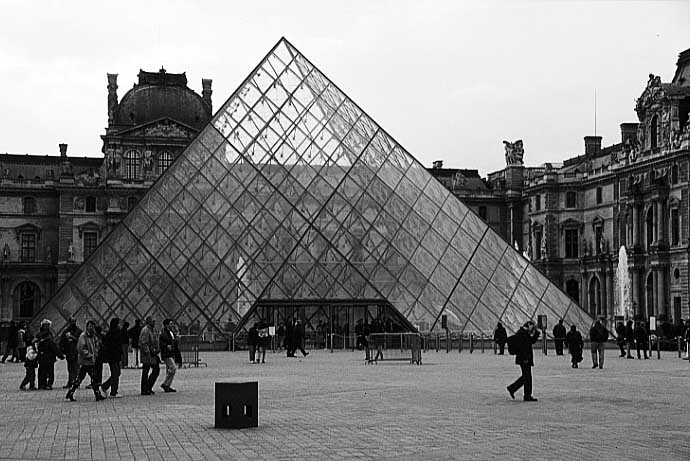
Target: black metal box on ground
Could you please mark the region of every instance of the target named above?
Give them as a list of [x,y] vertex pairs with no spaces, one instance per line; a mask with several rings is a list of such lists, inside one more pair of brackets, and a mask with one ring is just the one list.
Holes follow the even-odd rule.
[[243,382],[221,383],[216,382],[215,385],[215,428],[225,428],[238,429],[243,428],[258,427],[259,416],[258,399],[258,382]]

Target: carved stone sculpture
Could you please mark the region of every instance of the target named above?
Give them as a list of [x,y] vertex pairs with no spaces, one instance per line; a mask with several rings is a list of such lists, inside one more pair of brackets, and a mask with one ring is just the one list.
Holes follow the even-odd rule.
[[523,160],[524,153],[523,142],[522,140],[518,140],[512,143],[507,141],[503,141],[505,149],[505,153],[506,163],[508,166],[513,165],[524,165]]

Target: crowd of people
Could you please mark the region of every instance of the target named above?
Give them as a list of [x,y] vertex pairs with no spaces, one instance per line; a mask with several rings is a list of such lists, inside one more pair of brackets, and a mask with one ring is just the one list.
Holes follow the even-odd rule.
[[[613,334],[606,328],[601,319],[596,319],[590,328],[588,333],[593,369],[604,369],[605,344],[613,336],[620,351],[620,358],[634,359],[631,350],[636,350],[637,360],[649,359],[648,353],[650,336],[648,327],[645,322],[628,320],[625,324],[617,320]],[[524,387],[524,401],[538,401],[532,395],[532,382],[531,369],[534,365],[532,345],[538,340],[540,334],[534,322],[529,320],[513,335],[509,337],[504,326],[499,322],[494,331],[494,339],[497,349],[497,354],[503,355],[507,344],[509,353],[516,356],[515,363],[521,367],[521,376],[506,388],[514,400],[516,391]],[[568,348],[571,358],[571,368],[578,368],[578,364],[583,361],[584,338],[575,325],[570,325],[570,330],[566,332],[566,328],[562,318],[552,330],[556,355],[564,355],[564,345]],[[685,345],[687,357],[690,361],[690,319],[674,331]]]
[[[119,398],[121,369],[129,366],[130,345],[134,353],[134,368],[138,368],[141,361],[141,395],[152,395],[160,372],[160,364],[165,363],[166,375],[161,387],[164,392],[177,392],[172,386],[177,368],[181,367],[182,359],[178,343],[178,336],[171,319],[165,319],[160,333],[155,328],[155,320],[151,317],[146,318],[144,325],[137,319],[131,328],[129,323],[115,317],[106,325],[100,325],[94,320],[87,320],[84,331],[78,326],[75,318],[70,318],[67,326],[59,337],[54,337],[51,320],[42,320],[38,331],[34,336],[24,324],[11,322],[8,331],[8,339],[5,354],[2,359],[3,364],[9,357],[9,362],[23,362],[26,372],[20,384],[20,390],[53,390],[55,377],[54,368],[57,360],[65,360],[68,379],[63,388],[68,390],[65,398],[73,402],[75,394],[88,374],[91,382],[86,387],[91,389],[97,401],[104,400],[109,392],[111,398]],[[107,363],[109,374],[108,380],[103,380],[103,368]]]

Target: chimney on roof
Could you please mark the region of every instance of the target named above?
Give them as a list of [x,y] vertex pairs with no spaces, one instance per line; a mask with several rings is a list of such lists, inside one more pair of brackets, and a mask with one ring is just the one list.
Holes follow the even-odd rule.
[[432,167],[434,169],[442,169],[443,167],[443,162],[442,160],[438,160],[433,162]]
[[115,111],[118,104],[118,100],[117,91],[118,87],[117,84],[117,80],[118,74],[107,74],[108,84],[108,106],[107,104],[108,112],[108,121],[109,125],[113,124],[115,120]]
[[67,150],[68,144],[62,143],[61,144],[60,142],[59,147],[61,158],[66,159],[67,155]]
[[202,79],[202,97],[204,101],[208,104],[211,109],[212,107],[212,98],[211,100],[212,91],[211,86],[212,88],[212,79]]
[[602,136],[584,136],[585,146],[585,156],[595,156],[601,152],[601,146]]
[[621,135],[621,141],[623,145],[634,145],[637,137],[638,123],[620,123]]

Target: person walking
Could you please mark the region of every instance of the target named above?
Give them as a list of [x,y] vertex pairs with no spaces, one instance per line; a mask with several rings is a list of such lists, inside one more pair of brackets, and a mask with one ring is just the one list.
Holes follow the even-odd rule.
[[121,344],[122,332],[119,326],[120,319],[116,317],[111,319],[108,331],[104,336],[102,348],[102,360],[107,363],[110,371],[110,377],[100,386],[105,394],[110,390],[110,397],[117,398],[119,389],[119,380],[121,373],[121,365],[122,349]]
[[604,347],[609,335],[608,331],[602,324],[600,319],[597,319],[594,324],[590,329],[589,333],[591,344],[591,352],[593,365],[592,368],[596,368],[603,369],[604,359]]
[[560,319],[558,323],[554,327],[552,333],[553,333],[556,352],[556,355],[563,355],[563,345],[566,338],[566,329],[563,323],[563,319]]
[[638,321],[634,331],[636,345],[637,359],[640,360],[641,356],[640,352],[643,351],[644,355],[644,359],[648,359],[647,350],[648,333],[643,321]]
[[296,350],[300,350],[304,357],[308,356],[309,352],[305,351],[304,346],[304,329],[299,319],[297,319],[294,326],[293,331],[293,342],[292,357],[295,354]]
[[129,367],[129,326],[130,324],[126,321],[124,321],[120,330],[121,334],[120,336],[121,358],[121,366],[124,370]]
[[57,347],[52,333],[50,329],[52,324],[51,320],[43,319],[40,324],[39,332],[37,336],[39,342],[38,347],[38,389],[45,390],[52,390],[54,382],[54,365],[58,357],[63,358]]
[[506,387],[512,399],[515,399],[515,393],[523,386],[523,401],[535,402],[539,399],[534,398],[532,394],[533,388],[532,375],[531,368],[534,366],[532,345],[539,339],[539,334],[534,321],[529,320],[512,336],[508,340],[513,345],[509,347],[509,351],[514,350],[516,355],[515,362],[521,369],[521,376],[514,382]]
[[19,362],[24,362],[27,349],[27,336],[26,338],[27,331],[24,323],[20,322],[18,325],[17,336],[17,349],[19,360]]
[[687,320],[685,324],[685,330],[684,337],[686,348],[686,356],[690,364],[690,320]]
[[635,358],[631,355],[631,351],[634,347],[635,343],[635,337],[633,325],[633,320],[628,320],[626,324],[625,331],[625,338],[627,347],[626,350],[627,353],[626,356],[627,359],[633,359]]
[[255,360],[256,356],[256,349],[259,341],[258,330],[258,324],[256,321],[249,329],[247,335],[247,347],[248,345],[250,363],[253,364],[257,362]]
[[616,341],[618,346],[620,350],[620,354],[619,357],[626,357],[625,344],[626,340],[625,335],[625,331],[626,329],[624,323],[619,321],[616,324],[615,330],[616,334]]
[[566,343],[568,347],[571,357],[572,368],[578,368],[578,364],[583,360],[583,350],[584,344],[582,336],[578,330],[577,332],[576,326],[572,324],[570,331],[566,335]]
[[77,378],[79,370],[77,343],[82,331],[77,325],[76,319],[70,316],[68,328],[62,333],[60,341],[60,348],[66,360],[68,379],[66,385],[63,386],[64,389],[69,389]]
[[77,343],[79,370],[77,377],[68,391],[65,397],[66,400],[75,401],[74,394],[87,374],[91,377],[91,388],[97,401],[106,400],[100,391],[100,376],[95,369],[97,358],[100,352],[101,346],[101,341],[96,332],[96,322],[93,320],[88,320],[86,326],[86,331],[81,334]]
[[38,341],[36,340],[28,346],[24,363],[25,371],[25,376],[20,385],[20,390],[27,390],[25,385],[30,385],[28,390],[32,391],[36,389],[36,369],[38,366],[37,360],[38,356],[37,349],[38,345]]
[[384,332],[384,328],[383,323],[379,317],[377,317],[372,321],[371,326],[371,335],[376,351],[373,361],[376,362],[380,359],[382,360],[384,359],[383,350],[383,343],[385,338],[383,334]]
[[294,322],[292,318],[288,318],[285,323],[285,335],[284,344],[286,351],[287,357],[294,357],[295,350],[294,343]]
[[9,324],[7,340],[6,346],[5,353],[1,360],[1,363],[5,363],[6,359],[11,356],[10,362],[19,362],[19,355],[17,349],[17,335],[18,329],[16,324],[14,320],[11,320]]
[[506,341],[508,336],[505,328],[500,321],[498,322],[496,327],[494,331],[494,341],[498,348],[498,355],[504,355]]
[[135,364],[134,365],[135,368],[139,368],[140,354],[139,340],[141,333],[142,328],[140,319],[136,319],[134,326],[131,327],[128,333],[130,339],[134,357]]
[[159,352],[160,354],[159,342],[155,335],[155,320],[151,317],[147,317],[144,326],[141,330],[138,343],[141,355],[142,370],[141,383],[141,395],[151,395],[155,394],[153,388],[160,372],[160,364]]
[[164,381],[160,387],[167,393],[176,392],[176,389],[171,387],[177,370],[177,364],[181,365],[181,357],[176,336],[172,328],[172,319],[165,319],[163,322],[163,328],[159,338],[159,342],[161,357],[166,366],[166,376]]
[[257,326],[258,338],[258,346],[257,350],[256,363],[260,363],[264,364],[265,362],[266,353],[267,349],[270,345],[271,340],[269,328],[266,322],[260,320]]

